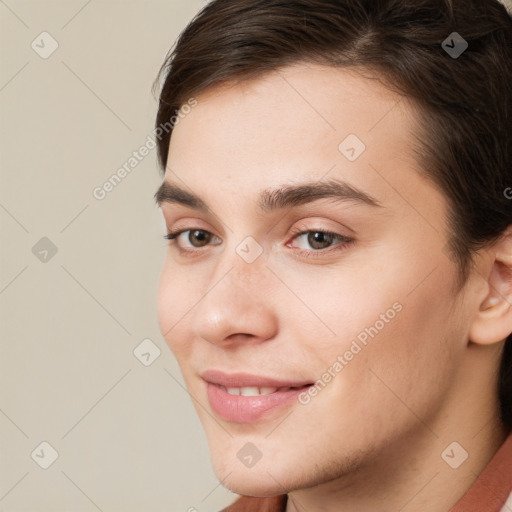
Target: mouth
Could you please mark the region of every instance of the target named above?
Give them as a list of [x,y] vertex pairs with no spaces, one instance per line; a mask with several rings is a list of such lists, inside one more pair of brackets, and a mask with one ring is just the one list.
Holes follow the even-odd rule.
[[210,370],[201,375],[206,384],[208,400],[214,413],[223,420],[238,423],[252,423],[272,415],[281,414],[297,400],[298,395],[311,386],[312,382],[292,380],[278,380],[261,376],[240,373],[236,374],[226,374],[222,372]]
[[214,384],[230,389],[256,388],[260,389],[271,388],[279,389],[288,388],[297,388],[312,384],[312,382],[303,380],[293,379],[286,380],[246,373],[239,372],[230,374],[217,370],[207,370],[200,375],[205,381]]
[[231,387],[227,388],[224,386],[219,385],[218,387],[227,393],[233,396],[257,396],[273,394],[277,392],[282,392],[294,389],[302,389],[309,386],[308,385],[296,387],[254,387],[250,386],[244,387]]

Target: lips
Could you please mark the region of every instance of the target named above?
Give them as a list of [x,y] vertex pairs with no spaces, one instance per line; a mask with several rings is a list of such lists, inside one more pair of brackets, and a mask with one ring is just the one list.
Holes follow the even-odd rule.
[[207,386],[207,393],[210,405],[215,414],[224,420],[239,423],[252,423],[272,414],[276,411],[283,412],[285,407],[297,402],[297,396],[313,383],[299,380],[280,380],[243,373],[229,374],[214,370],[209,370],[201,375]]
[[216,370],[207,370],[200,376],[206,381],[227,388],[246,388],[250,387],[265,388],[298,388],[312,384],[312,381],[296,380],[279,380],[274,378],[254,375],[246,373],[239,373],[229,374]]
[[227,388],[224,386],[219,386],[221,389],[231,395],[235,396],[239,395],[244,396],[256,396],[263,395],[272,394],[278,391],[286,391],[294,388],[290,387],[258,387],[254,386],[238,387],[231,387]]

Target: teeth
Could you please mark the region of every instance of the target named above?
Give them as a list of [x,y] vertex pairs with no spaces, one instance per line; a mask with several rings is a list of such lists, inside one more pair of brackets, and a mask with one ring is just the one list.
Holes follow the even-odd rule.
[[276,392],[278,388],[270,387],[261,387],[263,388],[259,388],[260,392],[260,394],[265,395],[270,394]]
[[266,395],[274,393],[279,390],[279,391],[291,389],[289,388],[261,387],[255,387],[229,388],[221,387],[231,395],[253,396]]
[[240,388],[240,395],[245,396],[257,396],[260,394],[259,389],[258,387],[242,387],[244,388]]

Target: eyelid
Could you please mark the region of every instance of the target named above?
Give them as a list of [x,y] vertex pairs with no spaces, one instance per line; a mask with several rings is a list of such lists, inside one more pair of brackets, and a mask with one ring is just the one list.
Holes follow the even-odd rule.
[[[212,238],[216,238],[220,240],[220,238],[215,235],[210,231],[202,228],[194,227],[189,228],[179,228],[168,231],[166,235],[164,235],[164,239],[173,241],[175,240],[184,233],[188,232],[197,231],[202,231],[212,235]],[[200,248],[196,248],[193,250],[202,249]],[[217,243],[213,245],[218,245]]]
[[290,236],[295,239],[299,235],[314,232],[320,232],[334,236],[342,238],[347,239],[347,240],[352,238],[337,231],[319,226],[314,227],[295,227],[291,229]]

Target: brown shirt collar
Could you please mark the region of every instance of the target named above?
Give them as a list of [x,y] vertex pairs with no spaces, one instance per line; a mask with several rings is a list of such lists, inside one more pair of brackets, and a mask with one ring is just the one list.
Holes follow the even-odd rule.
[[449,512],[469,512],[475,510],[482,512],[500,512],[512,490],[512,431],[497,452],[467,492],[456,504]]

